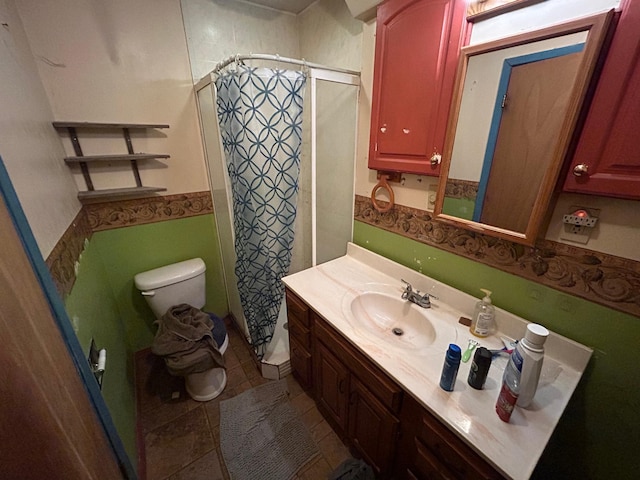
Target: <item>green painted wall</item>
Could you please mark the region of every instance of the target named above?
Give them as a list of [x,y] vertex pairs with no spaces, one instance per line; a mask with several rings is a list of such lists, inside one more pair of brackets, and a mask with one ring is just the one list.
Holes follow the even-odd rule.
[[111,230],[95,233],[82,254],[76,281],[72,290],[65,300],[65,307],[86,355],[93,337],[98,348],[107,348],[107,366],[103,379],[102,393],[118,433],[134,466],[137,462],[135,435],[136,416],[133,370],[133,353],[151,345],[155,331],[153,314],[132,282],[136,273],[190,258],[201,257],[206,264],[207,298],[206,309],[224,317],[228,310],[219,250],[219,242],[213,215],[203,215],[189,218]]
[[354,224],[354,243],[477,297],[482,296],[478,289],[482,287],[491,290],[494,304],[594,349],[592,359],[557,428],[532,478],[574,478],[589,479],[612,478],[636,478],[639,464],[636,449],[640,442],[640,370],[637,366],[638,342],[640,338],[640,319],[558,291],[470,260],[357,221]]
[[155,319],[149,307],[134,285],[133,278],[135,274],[172,263],[198,257],[203,259],[207,267],[206,274],[207,292],[205,310],[210,311],[222,317],[228,313],[228,305],[224,282],[217,230],[215,225],[214,216],[210,214],[181,219],[110,230],[95,233],[92,238],[106,267],[107,280],[124,321],[128,346],[131,353],[150,346],[157,328],[153,325]]
[[459,198],[445,197],[442,209],[444,213],[456,217],[468,220],[472,220],[475,208],[475,201],[469,200],[471,199]]
[[135,437],[135,397],[130,356],[126,347],[125,329],[116,301],[107,285],[108,279],[105,267],[95,242],[90,241],[82,254],[76,281],[72,290],[65,300],[66,309],[84,353],[88,356],[91,340],[95,339],[97,348],[105,348],[107,352],[107,367],[103,376],[102,394],[120,438],[135,469],[137,459]]

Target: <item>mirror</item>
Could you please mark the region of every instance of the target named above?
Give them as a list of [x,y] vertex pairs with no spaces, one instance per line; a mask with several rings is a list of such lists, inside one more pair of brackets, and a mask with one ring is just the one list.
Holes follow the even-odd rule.
[[528,245],[533,245],[546,218],[557,181],[583,102],[613,12],[598,15],[492,42],[463,48],[457,74],[457,82],[450,114],[435,210],[437,218],[451,224]]

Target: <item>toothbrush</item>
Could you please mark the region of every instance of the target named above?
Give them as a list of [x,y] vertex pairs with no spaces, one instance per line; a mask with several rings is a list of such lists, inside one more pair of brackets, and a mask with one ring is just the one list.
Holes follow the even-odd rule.
[[489,350],[493,357],[500,355],[510,355],[513,351],[518,342],[517,340],[512,340],[505,337],[500,337],[504,345],[503,349],[495,349]]

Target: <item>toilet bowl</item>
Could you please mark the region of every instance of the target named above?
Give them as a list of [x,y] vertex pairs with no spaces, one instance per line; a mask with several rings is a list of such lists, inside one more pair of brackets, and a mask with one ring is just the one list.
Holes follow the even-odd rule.
[[[203,372],[190,374],[185,377],[185,388],[193,400],[200,401],[208,401],[213,399],[220,395],[226,386],[227,380],[226,370],[223,368],[213,368]],[[224,354],[229,343],[227,334],[225,337],[224,342],[219,348],[220,353]]]
[[[205,275],[206,267],[202,259],[196,258],[139,273],[134,278],[134,283],[145,299],[157,318],[161,318],[171,306],[185,303],[200,309],[205,305]],[[213,368],[203,372],[193,373],[185,376],[185,386],[189,395],[196,401],[208,401],[220,395],[226,386],[227,378],[225,368]],[[223,321],[209,313],[214,323],[214,338],[218,344],[220,353],[224,354],[228,345],[228,338]]]

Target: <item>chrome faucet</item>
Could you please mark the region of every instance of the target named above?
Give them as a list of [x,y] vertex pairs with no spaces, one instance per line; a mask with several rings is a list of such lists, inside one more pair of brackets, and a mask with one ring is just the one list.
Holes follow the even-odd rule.
[[431,308],[431,303],[430,298],[438,299],[435,296],[428,293],[421,295],[419,290],[414,291],[411,284],[405,280],[401,279],[401,281],[407,286],[401,296],[402,299],[407,300],[421,307],[426,308]]

